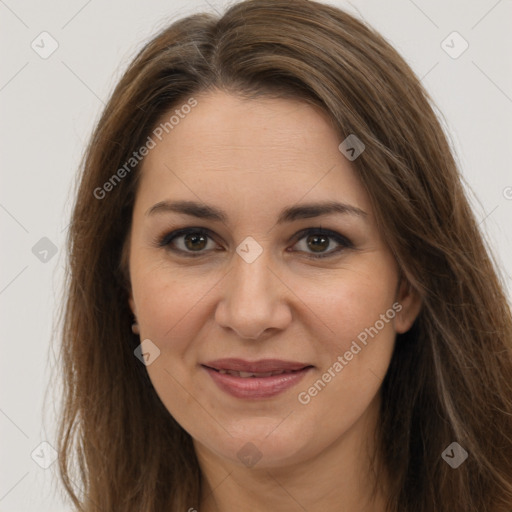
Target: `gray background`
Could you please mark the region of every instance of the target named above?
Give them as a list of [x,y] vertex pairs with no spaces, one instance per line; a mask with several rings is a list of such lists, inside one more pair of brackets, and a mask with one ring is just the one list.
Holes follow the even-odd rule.
[[[1,154],[0,225],[2,240],[0,275],[1,346],[0,371],[0,432],[2,440],[0,458],[0,512],[51,511],[70,510],[59,495],[55,463],[44,469],[52,460],[52,448],[40,442],[54,444],[55,414],[59,393],[58,385],[49,387],[59,335],[55,329],[56,308],[60,301],[65,257],[63,248],[71,202],[74,175],[87,140],[103,106],[124,69],[143,43],[173,19],[198,11],[223,10],[223,1],[151,1],[50,0],[45,2],[0,0],[0,37],[2,52],[0,83]],[[512,102],[512,73],[510,68],[512,0],[430,0],[355,0],[351,2],[329,1],[367,20],[399,50],[419,76],[443,114],[445,126],[457,154],[466,181],[475,194],[471,199],[482,227],[494,251],[510,297],[512,233],[512,177],[510,161]],[[50,40],[38,35],[46,30],[60,46],[45,60],[31,47],[32,41],[41,51],[50,49]],[[457,36],[447,37],[456,30],[470,47],[455,59],[465,42]]]

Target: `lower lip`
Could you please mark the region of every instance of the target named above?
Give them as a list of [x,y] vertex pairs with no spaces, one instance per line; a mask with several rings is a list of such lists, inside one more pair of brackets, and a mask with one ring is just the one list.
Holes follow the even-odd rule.
[[274,376],[266,377],[252,377],[244,378],[221,373],[208,367],[203,366],[220,389],[229,394],[237,398],[254,399],[261,399],[273,397],[283,392],[297,384],[306,374],[313,367],[308,367],[301,370]]

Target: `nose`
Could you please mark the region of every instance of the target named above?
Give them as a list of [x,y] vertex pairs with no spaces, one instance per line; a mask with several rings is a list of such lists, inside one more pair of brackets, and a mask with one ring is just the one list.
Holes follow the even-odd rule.
[[291,321],[290,299],[293,294],[280,277],[277,271],[272,268],[272,262],[267,249],[256,260],[249,263],[237,254],[234,255],[232,266],[223,281],[222,298],[216,309],[215,318],[218,325],[233,330],[241,339],[259,340],[265,332],[271,332],[285,329]]

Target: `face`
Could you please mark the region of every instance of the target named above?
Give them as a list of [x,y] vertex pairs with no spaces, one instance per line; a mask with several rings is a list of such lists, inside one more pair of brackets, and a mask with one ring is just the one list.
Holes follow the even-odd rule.
[[193,438],[197,453],[245,466],[257,460],[258,467],[276,467],[306,461],[361,429],[378,408],[379,390],[390,361],[396,334],[409,329],[418,311],[418,301],[398,279],[398,268],[378,229],[368,197],[353,166],[338,149],[341,140],[324,113],[302,102],[282,99],[245,100],[219,91],[195,97],[198,104],[171,129],[145,157],[134,209],[130,243],[131,306],[139,325],[144,350],[148,353],[147,370],[158,395],[170,413]]

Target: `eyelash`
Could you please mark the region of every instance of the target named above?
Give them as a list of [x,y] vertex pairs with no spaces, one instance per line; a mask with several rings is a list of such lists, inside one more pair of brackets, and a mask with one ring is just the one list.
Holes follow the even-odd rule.
[[[307,257],[313,259],[318,259],[327,258],[339,253],[344,249],[354,248],[353,243],[346,237],[334,231],[318,227],[320,228],[310,228],[302,230],[294,236],[295,240],[294,245],[311,234],[322,235],[339,243],[340,247],[329,252],[316,254],[308,253]],[[206,251],[200,251],[195,254],[189,251],[185,251],[171,247],[171,242],[182,236],[190,234],[195,234],[206,235],[213,240],[211,231],[205,228],[191,227],[173,231],[157,239],[156,243],[158,247],[166,247],[170,250],[185,256],[194,258],[204,255]]]

